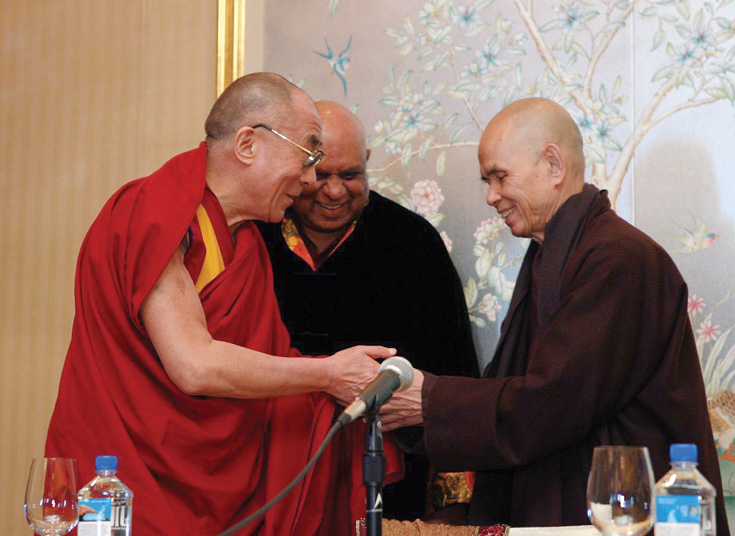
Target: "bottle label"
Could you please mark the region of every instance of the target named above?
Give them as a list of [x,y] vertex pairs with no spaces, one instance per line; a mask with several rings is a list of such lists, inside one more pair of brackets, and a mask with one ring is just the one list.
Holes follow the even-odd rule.
[[701,518],[699,497],[696,495],[662,495],[656,497],[656,515],[655,536],[700,536],[700,522]]
[[78,536],[108,536],[111,534],[112,502],[110,498],[88,498],[79,500],[79,522],[77,528],[77,532]]

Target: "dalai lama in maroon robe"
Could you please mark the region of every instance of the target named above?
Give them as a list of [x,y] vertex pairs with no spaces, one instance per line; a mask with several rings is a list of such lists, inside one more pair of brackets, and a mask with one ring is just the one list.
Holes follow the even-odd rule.
[[[187,534],[215,535],[273,498],[304,466],[331,427],[336,400],[347,404],[376,373],[378,366],[373,359],[394,353],[382,347],[355,347],[323,359],[304,358],[292,349],[274,297],[269,258],[252,220],[279,221],[304,184],[314,180],[314,166],[318,163],[321,123],[313,102],[306,94],[277,75],[259,73],[243,77],[231,85],[216,102],[206,123],[207,139],[198,149],[176,156],[151,176],[125,184],[106,204],[86,235],[78,260],[75,290],[76,312],[71,341],[48,434],[46,455],[77,458],[82,482],[92,478],[95,455],[112,454],[120,457],[120,477],[134,492],[133,526],[136,536]],[[364,438],[359,425],[343,430],[307,478],[266,516],[238,534],[348,534],[364,511],[364,494],[359,467]],[[398,459],[386,442],[390,463]]]

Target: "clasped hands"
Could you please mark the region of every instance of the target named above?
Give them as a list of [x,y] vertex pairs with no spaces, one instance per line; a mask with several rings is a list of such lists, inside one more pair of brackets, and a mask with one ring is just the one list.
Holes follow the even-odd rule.
[[[378,374],[379,365],[375,360],[395,356],[396,350],[379,346],[356,346],[340,351],[325,359],[329,376],[329,386],[326,391],[337,399],[338,404],[346,406],[351,403]],[[421,394],[424,376],[420,370],[414,369],[414,377],[411,386],[403,392],[394,393],[390,401],[382,406],[379,412],[383,430],[388,431],[403,427],[423,424]]]

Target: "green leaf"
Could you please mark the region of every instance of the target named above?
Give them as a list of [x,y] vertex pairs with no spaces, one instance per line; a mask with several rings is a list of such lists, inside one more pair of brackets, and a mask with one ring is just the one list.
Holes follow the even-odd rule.
[[420,61],[424,59],[434,51],[434,49],[430,47],[431,48],[426,48],[422,50],[419,54],[416,61]]
[[445,27],[433,36],[433,44],[435,45],[440,44],[446,40],[451,32],[451,27]]
[[688,27],[684,25],[680,24],[675,26],[675,28],[678,34],[684,39],[688,39],[691,35],[691,31],[689,27]]
[[404,86],[408,86],[408,80],[412,73],[412,70],[407,70],[401,75],[396,84],[396,88],[397,86],[399,88]]
[[538,28],[538,32],[545,33],[550,31],[561,27],[562,23],[563,22],[557,19],[548,22],[544,24]]
[[469,315],[469,318],[470,322],[475,324],[479,328],[483,328],[486,326],[486,322],[481,318],[477,316],[471,315]]
[[444,126],[446,128],[450,127],[456,120],[459,116],[459,114],[455,112],[451,114],[445,119]]
[[585,152],[586,155],[589,160],[596,163],[603,164],[606,162],[606,158],[605,154],[599,147],[592,145],[587,145]]
[[731,64],[735,58],[735,47],[732,47],[725,55],[723,61],[724,64]]
[[516,55],[518,56],[527,54],[526,53],[526,52],[523,48],[512,46],[514,47],[509,47],[504,51],[512,55]]
[[608,149],[609,150],[620,151],[622,150],[622,146],[616,141],[610,138],[607,138],[604,142],[603,144],[604,148]]
[[436,214],[429,216],[426,217],[427,221],[428,221],[436,228],[439,226],[445,217],[445,214],[441,213],[436,213]]
[[453,144],[458,141],[462,132],[467,126],[468,125],[463,125],[455,129],[450,138],[450,143]]
[[492,263],[492,258],[489,250],[486,248],[480,258],[476,261],[475,266],[476,272],[480,279],[485,279],[491,267]]
[[578,21],[581,23],[585,23],[593,19],[599,15],[599,11],[588,11],[579,17]]
[[663,29],[659,29],[658,31],[654,33],[653,38],[653,47],[652,45],[651,51],[656,50],[661,44],[662,43],[665,36],[665,33]]
[[723,91],[726,96],[731,102],[735,102],[735,87],[730,79],[725,77],[720,77],[721,85]]
[[614,81],[613,91],[613,95],[617,94],[620,90],[622,85],[622,78],[619,74]]
[[728,19],[721,17],[716,17],[718,18],[714,19],[720,28],[725,29],[730,29],[731,25],[730,21]]
[[475,303],[477,299],[478,294],[477,283],[473,277],[469,277],[467,282],[463,288],[465,300],[468,309],[472,308]]
[[676,3],[676,9],[682,18],[689,20],[690,16],[690,10],[689,6],[688,1],[684,0],[678,0]]
[[428,151],[432,144],[434,139],[433,136],[431,136],[425,140],[421,145],[419,151],[419,156],[421,160],[424,160]]
[[522,67],[520,61],[516,66],[513,74],[514,82],[519,88],[522,84]]
[[572,47],[574,36],[573,32],[570,31],[565,34],[564,39],[564,49],[565,53],[569,53]]
[[436,163],[436,169],[438,176],[443,177],[446,171],[446,154],[443,150],[437,158]]
[[402,207],[409,209],[407,210],[415,211],[415,208],[413,202],[404,194],[400,194],[396,196],[396,202],[398,202]]
[[401,157],[401,163],[406,169],[409,167],[411,159],[411,148],[412,147],[408,146],[404,149],[404,151]]
[[648,6],[641,11],[640,14],[643,17],[649,17],[656,16],[658,11],[656,7],[652,6]]
[[693,21],[693,27],[696,28],[701,28],[704,17],[704,13],[703,9],[699,9],[696,14]]

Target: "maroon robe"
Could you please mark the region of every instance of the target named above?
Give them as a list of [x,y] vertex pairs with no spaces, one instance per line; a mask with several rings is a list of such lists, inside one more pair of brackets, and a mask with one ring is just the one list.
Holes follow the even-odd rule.
[[[329,396],[318,394],[255,400],[189,396],[180,391],[166,373],[140,319],[140,306],[184,238],[205,195],[207,145],[173,158],[153,175],[126,184],[106,203],[84,240],[78,261],[75,291],[76,312],[71,341],[48,434],[46,455],[77,458],[82,482],[92,478],[95,455],[112,453],[120,458],[119,476],[134,491],[133,526],[136,536],[180,534],[215,535],[252,512],[277,493],[303,468],[330,428],[336,407]],[[295,356],[274,295],[269,258],[255,225],[251,221],[237,228],[233,251],[223,250],[226,268],[199,292],[209,331],[214,338],[278,356]],[[352,426],[341,432],[306,479],[265,517],[237,534],[330,534],[349,530],[364,511],[364,496],[359,469],[365,429]],[[204,254],[186,254],[187,267],[194,278]],[[226,225],[220,208],[209,213],[220,238]],[[396,461],[390,442],[385,443],[390,462]],[[205,204],[219,208],[211,193]]]
[[700,470],[718,490],[717,507],[718,535],[729,535],[716,452],[708,414],[700,365],[686,308],[687,288],[669,255],[650,238],[617,216],[611,208],[606,194],[587,184],[582,193],[567,200],[547,226],[543,246],[532,243],[522,266],[494,359],[481,379],[427,376],[423,387],[424,439],[432,464],[441,471],[478,470],[469,521],[474,524],[507,523],[517,526],[587,525],[585,490],[594,446],[608,444],[648,446],[657,480],[669,469],[668,450],[670,443],[696,443],[699,447]]

